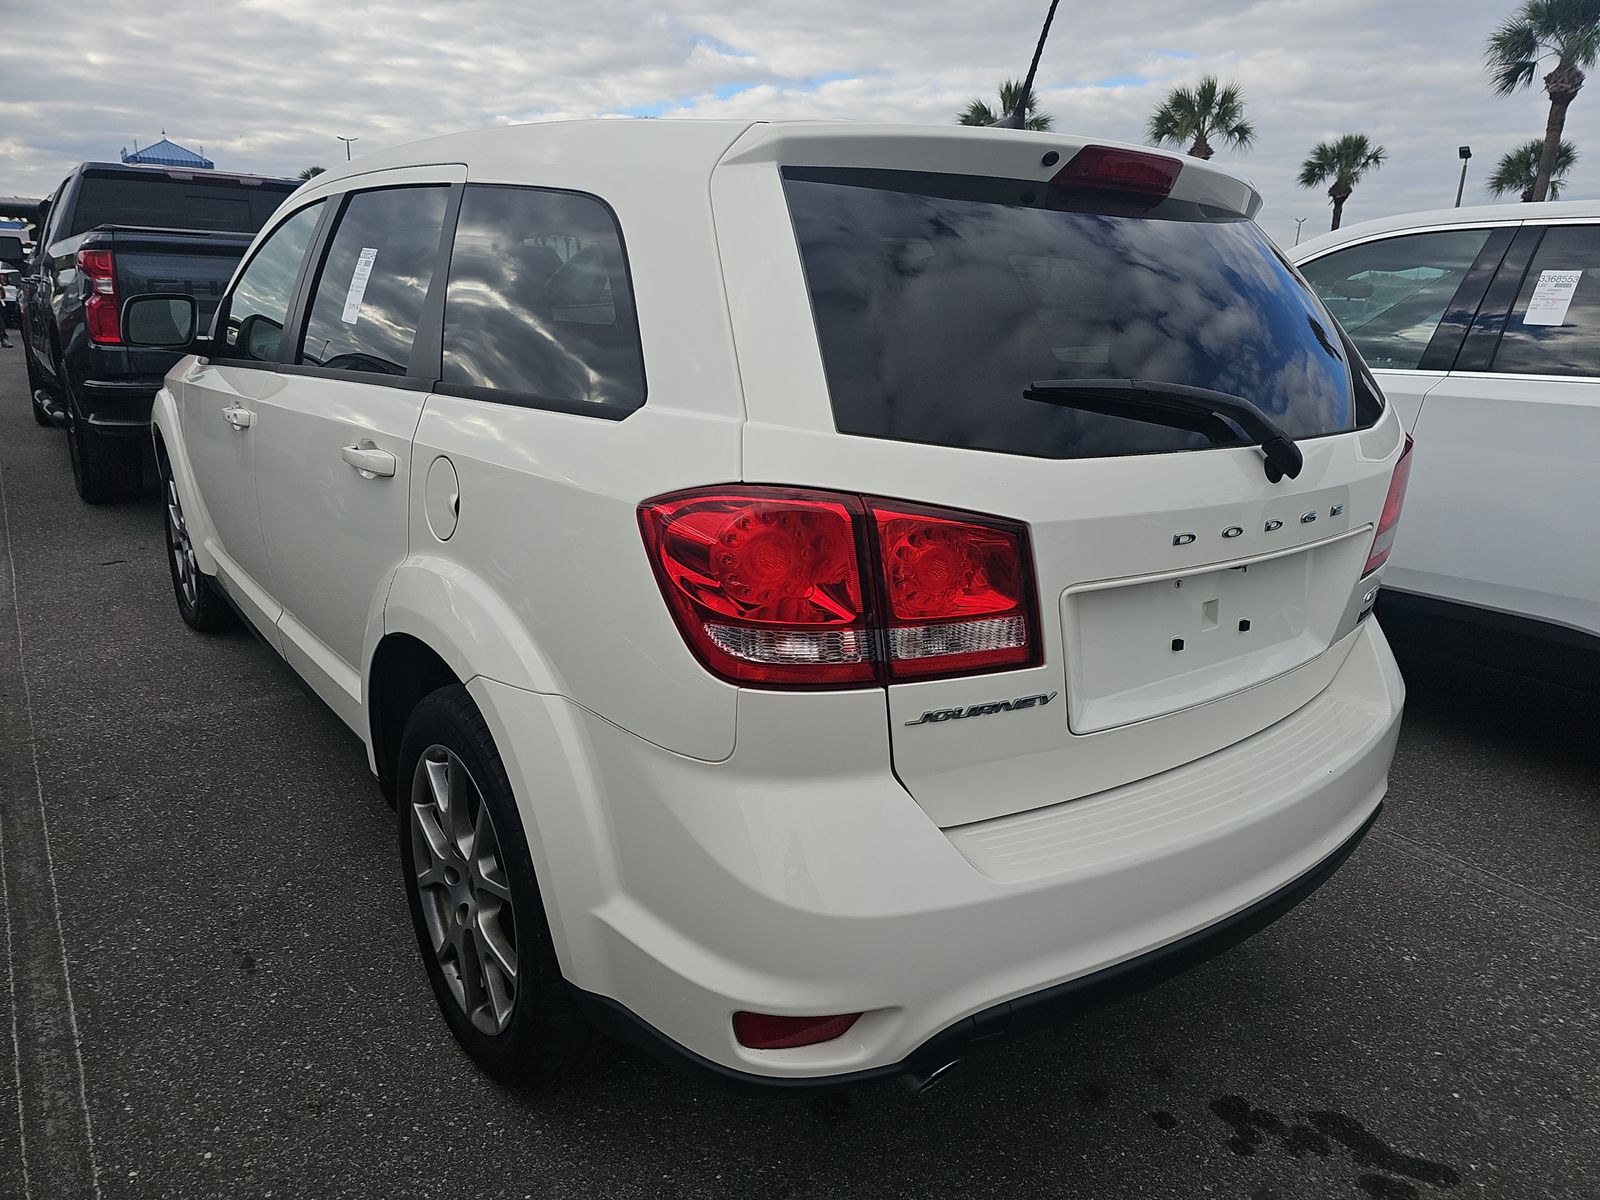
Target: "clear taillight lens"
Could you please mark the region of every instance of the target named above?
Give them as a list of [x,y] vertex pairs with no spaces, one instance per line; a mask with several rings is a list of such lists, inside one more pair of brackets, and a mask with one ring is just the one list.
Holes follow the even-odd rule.
[[1407,433],[1404,447],[1393,473],[1367,562],[1362,572],[1363,576],[1370,574],[1385,563],[1391,552],[1406,493],[1412,461],[1413,438]]
[[741,488],[695,490],[657,498],[640,506],[640,525],[665,599],[690,648],[711,671],[734,682],[781,687],[824,687],[970,674],[1035,664],[1041,659],[1030,557],[1024,526],[991,518],[844,494],[792,488]]

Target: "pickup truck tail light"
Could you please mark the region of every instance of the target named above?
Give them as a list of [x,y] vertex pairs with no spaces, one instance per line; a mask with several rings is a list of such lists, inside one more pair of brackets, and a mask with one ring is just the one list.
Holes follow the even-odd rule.
[[966,675],[1038,664],[1041,652],[1031,554],[1023,525],[988,517],[841,493],[770,487],[695,489],[648,500],[638,509],[641,528],[664,598],[689,647],[709,670],[731,682],[776,688],[835,687]]
[[85,307],[86,321],[90,342],[100,345],[122,345],[120,329],[120,306],[117,292],[113,254],[111,250],[80,250],[77,254],[77,268],[84,278],[88,291]]
[[1364,577],[1385,564],[1391,552],[1407,488],[1412,461],[1413,439],[1409,433],[1405,436],[1404,448],[1393,473],[1367,562],[1362,573]]

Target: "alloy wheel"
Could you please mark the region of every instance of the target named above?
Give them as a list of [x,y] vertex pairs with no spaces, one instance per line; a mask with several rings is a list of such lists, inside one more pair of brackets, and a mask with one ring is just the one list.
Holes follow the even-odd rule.
[[166,486],[166,502],[168,543],[174,577],[185,608],[194,609],[199,602],[200,572],[179,501],[175,480],[168,478]]
[[428,746],[418,761],[411,792],[412,867],[430,944],[451,994],[475,1027],[490,1035],[501,1033],[512,1019],[518,982],[518,959],[515,916],[504,858],[490,812],[472,775],[459,756],[441,744]]

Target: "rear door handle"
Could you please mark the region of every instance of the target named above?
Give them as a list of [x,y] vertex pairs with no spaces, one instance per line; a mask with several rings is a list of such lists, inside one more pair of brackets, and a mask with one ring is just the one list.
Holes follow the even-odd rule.
[[227,407],[222,410],[226,420],[238,430],[245,430],[251,427],[255,421],[255,413],[236,404]]
[[396,470],[396,458],[392,453],[378,448],[369,439],[362,439],[358,444],[341,448],[341,456],[343,461],[354,468],[365,477],[394,477]]

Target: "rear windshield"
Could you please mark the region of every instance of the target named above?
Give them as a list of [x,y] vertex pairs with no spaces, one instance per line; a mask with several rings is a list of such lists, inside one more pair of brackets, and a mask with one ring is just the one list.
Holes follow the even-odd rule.
[[84,174],[68,237],[105,224],[248,233],[257,232],[294,187],[286,183],[239,184],[175,178],[158,170],[147,175],[126,173]]
[[1035,381],[1049,379],[1142,379],[1208,388],[1248,398],[1297,440],[1353,429],[1352,383],[1335,323],[1251,220],[1174,200],[1120,214],[1044,192],[1037,182],[861,169],[785,168],[784,186],[805,267],[837,429],[852,434],[1052,458],[1087,458],[1201,449],[1217,444],[1199,434],[1027,400],[1021,393]]

